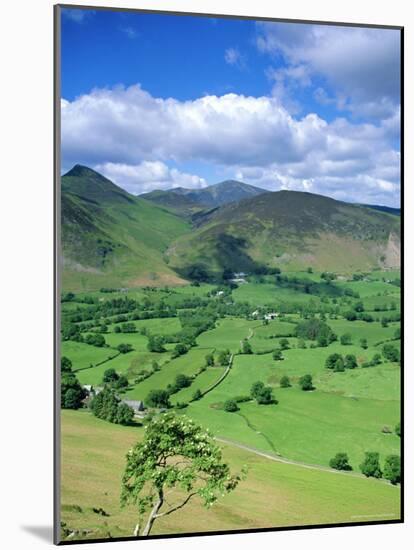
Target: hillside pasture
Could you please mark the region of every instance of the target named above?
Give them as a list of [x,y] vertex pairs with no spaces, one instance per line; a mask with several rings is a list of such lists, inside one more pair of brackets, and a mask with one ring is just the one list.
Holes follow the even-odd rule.
[[216,328],[205,332],[198,336],[197,341],[199,347],[213,347],[219,350],[224,350],[228,348],[231,352],[235,352],[239,351],[242,340],[250,336],[253,330],[262,324],[260,321],[247,320],[245,319],[228,317],[217,321]]
[[[399,503],[400,489],[379,481],[330,472],[314,470],[270,460],[234,446],[220,443],[224,458],[235,473],[245,465],[249,468],[247,477],[234,492],[222,498],[207,511],[198,500],[193,499],[183,510],[164,517],[155,522],[152,534],[166,534],[275,527],[329,523],[345,523],[361,521],[361,516],[370,517],[374,514],[376,519],[398,519],[400,514]],[[137,521],[137,511],[133,506],[121,509],[119,504],[120,482],[125,464],[125,455],[129,448],[143,437],[143,428],[125,427],[107,423],[94,417],[89,412],[61,411],[62,445],[61,518],[70,529],[87,530],[88,534],[76,538],[101,538],[130,536]],[[95,513],[92,508],[105,510],[106,516]]]
[[61,344],[61,355],[69,358],[72,362],[72,367],[74,371],[87,368],[91,365],[95,365],[117,355],[119,353],[115,350],[110,348],[104,347],[99,348],[94,346],[79,342],[69,341],[63,341]]
[[[174,359],[165,362],[160,371],[155,372],[152,376],[137,384],[132,389],[127,392],[128,397],[132,399],[145,400],[150,390],[157,389],[166,389],[167,385],[174,383],[175,377],[180,374],[184,374],[188,376],[192,376],[196,374],[200,368],[205,362],[205,355],[213,350],[208,348],[204,349],[192,348],[186,354]],[[156,361],[156,355],[162,360],[166,354],[154,354]]]

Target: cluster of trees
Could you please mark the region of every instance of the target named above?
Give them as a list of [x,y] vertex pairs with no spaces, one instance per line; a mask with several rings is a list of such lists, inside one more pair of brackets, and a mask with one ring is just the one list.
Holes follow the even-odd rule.
[[227,350],[223,350],[218,353],[217,361],[220,366],[228,366],[230,363],[231,357],[231,353],[229,349],[225,349]]
[[169,395],[170,396],[180,391],[180,390],[185,388],[191,386],[192,382],[193,382],[193,378],[184,374],[178,374],[175,378],[174,382],[172,384],[168,384],[167,387],[167,391]]
[[206,307],[192,310],[183,310],[179,312],[179,317],[182,328],[181,332],[177,335],[181,342],[191,346],[195,346],[195,340],[201,333],[214,328],[218,315],[214,301],[210,301]]
[[263,405],[273,404],[277,404],[278,402],[273,395],[273,389],[269,386],[265,386],[264,382],[258,381],[253,384],[251,388],[250,393],[251,398],[255,399],[258,404]]
[[244,339],[242,342],[242,346],[241,353],[244,354],[253,354],[252,346],[251,345],[249,341],[250,340]]
[[83,339],[84,343],[97,347],[103,347],[107,344],[106,343],[104,336],[101,334],[96,333],[94,334],[87,334]]
[[122,374],[120,375],[116,372],[114,368],[110,368],[105,370],[102,381],[104,384],[118,390],[124,390],[129,386],[128,380],[126,376]]
[[389,455],[386,457],[383,470],[380,468],[379,453],[375,452],[365,452],[365,458],[360,467],[361,472],[367,477],[384,478],[388,480],[393,484],[398,484],[401,480],[401,470],[400,457],[397,455]]
[[[157,408],[166,409],[171,407],[170,396],[178,392],[182,389],[190,386],[195,378],[182,374],[178,374],[172,384],[168,384],[166,389],[154,389],[149,392],[146,398],[145,402],[147,406]],[[197,398],[201,398],[201,391],[200,394]],[[194,394],[193,399],[197,396]]]
[[159,408],[170,408],[171,404],[169,400],[170,394],[167,390],[159,389],[152,389],[148,394],[145,401],[146,405],[150,407]]
[[205,366],[207,367],[211,367],[215,365],[214,353],[210,353],[205,356]]
[[151,335],[148,338],[147,349],[151,352],[162,353],[166,351],[165,347],[164,346],[165,340],[163,336]]
[[177,343],[173,351],[171,356],[173,359],[185,354],[188,352],[188,348],[185,344],[181,343]]
[[345,369],[353,369],[358,367],[356,356],[353,354],[348,354],[344,357],[338,353],[333,353],[326,358],[325,367],[334,371],[335,372],[344,372]]
[[295,331],[295,334],[299,339],[316,341],[320,347],[324,347],[337,340],[337,336],[332,330],[326,322],[315,317],[312,317],[297,324]]
[[387,343],[383,345],[382,350],[382,354],[385,360],[389,361],[390,362],[398,362],[400,359],[400,353],[398,349],[393,345],[389,343]]
[[72,370],[72,363],[70,359],[64,356],[61,359],[61,407],[67,409],[77,409],[83,406],[83,400],[87,394],[80,384],[75,374]]
[[114,390],[111,387],[107,386],[94,397],[91,403],[91,409],[94,415],[99,418],[112,423],[127,425],[132,423],[134,417],[134,413],[133,409],[119,399]]
[[136,333],[137,331],[135,324],[132,322],[123,322],[121,325],[117,324],[114,328],[114,332],[117,333]]
[[117,349],[120,353],[125,354],[130,352],[133,351],[133,347],[131,344],[125,343],[120,343],[117,347]]
[[[361,471],[366,477],[383,478],[388,480],[393,484],[398,484],[401,480],[401,470],[400,457],[396,455],[388,455],[385,460],[383,470],[381,469],[379,457],[379,453],[375,452],[366,452],[364,460],[359,467]],[[328,462],[331,468],[344,471],[350,471],[354,468],[349,464],[349,459],[347,453],[339,452]]]

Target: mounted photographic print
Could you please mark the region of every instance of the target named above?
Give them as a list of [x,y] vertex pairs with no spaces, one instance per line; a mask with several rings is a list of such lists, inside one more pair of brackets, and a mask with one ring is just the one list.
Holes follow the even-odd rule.
[[269,19],[244,17],[60,5],[55,7],[56,339],[55,452],[55,542],[59,544],[398,522],[402,521],[401,249],[402,147],[401,138],[403,29],[398,27]]

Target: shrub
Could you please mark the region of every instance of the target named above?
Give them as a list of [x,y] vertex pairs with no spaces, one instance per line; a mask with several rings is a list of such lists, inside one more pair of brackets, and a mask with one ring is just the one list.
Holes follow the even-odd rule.
[[384,466],[384,478],[390,481],[394,485],[401,482],[401,464],[400,457],[396,455],[387,455]]
[[382,473],[379,462],[379,453],[375,452],[365,452],[365,458],[363,462],[360,466],[361,472],[367,477],[382,478]]
[[205,357],[205,362],[206,366],[214,366],[214,355],[212,354],[207,354]]
[[345,357],[344,363],[344,367],[347,369],[352,369],[357,368],[358,364],[355,355],[351,354],[347,354]]
[[395,428],[395,434],[400,437],[401,437],[401,428],[400,423],[399,421]]
[[325,364],[325,367],[329,369],[334,369],[337,361],[342,359],[342,357],[341,355],[337,353],[333,353],[327,357]]
[[352,342],[352,337],[350,333],[345,333],[340,337],[340,341],[341,345],[350,345]]
[[280,387],[282,388],[286,388],[291,387],[291,385],[290,380],[288,376],[285,375],[281,377],[280,383]]
[[228,399],[224,404],[224,410],[227,412],[235,412],[239,410],[239,408],[235,400],[233,399]]
[[343,372],[345,368],[345,364],[343,358],[340,354],[336,353],[329,355],[325,363],[326,368],[334,370],[334,372]]
[[272,389],[270,386],[265,386],[263,382],[259,381],[253,384],[251,388],[251,397],[255,399],[258,404],[270,404],[275,402]]
[[147,349],[151,352],[161,353],[166,351],[164,347],[164,338],[161,336],[150,335],[148,339]]
[[115,382],[119,379],[119,376],[113,367],[109,369],[105,370],[103,377],[103,383],[105,384],[109,383],[108,384]]
[[368,347],[367,339],[365,338],[361,338],[360,340],[360,344],[363,349],[367,349]]
[[377,365],[381,364],[382,360],[381,359],[381,354],[377,353],[375,353],[371,361],[371,365],[373,366],[377,366]]
[[202,395],[202,393],[200,389],[197,389],[194,393],[192,399],[192,400],[196,400],[194,401],[201,399]]
[[289,349],[289,342],[286,338],[282,338],[279,343],[280,347],[281,350],[285,350]]
[[269,386],[265,386],[257,397],[256,399],[258,404],[263,405],[271,404],[276,402],[273,397],[273,391],[271,387]]
[[132,345],[122,343],[118,345],[117,348],[120,353],[125,354],[131,352],[133,349]]
[[344,315],[345,319],[346,319],[349,321],[355,321],[357,318],[357,314],[355,310],[348,310]]
[[312,377],[310,374],[306,374],[299,379],[299,385],[303,391],[310,391],[314,389],[315,389],[312,382]]
[[334,469],[348,471],[352,470],[352,466],[349,464],[348,459],[349,461],[347,453],[339,452],[331,459],[329,463],[330,467]]
[[242,353],[245,354],[252,354],[253,352],[251,345],[249,341],[245,339],[242,343]]
[[273,359],[273,360],[278,361],[283,360],[283,358],[282,351],[279,349],[275,350],[274,350],[272,355]]
[[165,390],[158,390],[154,389],[149,392],[145,401],[147,405],[151,407],[162,408],[169,408],[170,406],[169,397],[169,393]]
[[181,343],[177,343],[172,353],[172,358],[176,358],[187,353],[189,351],[188,350],[187,346]]
[[192,378],[184,374],[178,374],[175,379],[175,384],[174,382],[175,387],[179,390],[183,388],[188,387],[190,386],[192,382]]
[[397,348],[391,344],[384,344],[383,348],[382,349],[382,354],[387,361],[394,362],[398,362],[400,358],[400,356],[399,352]]

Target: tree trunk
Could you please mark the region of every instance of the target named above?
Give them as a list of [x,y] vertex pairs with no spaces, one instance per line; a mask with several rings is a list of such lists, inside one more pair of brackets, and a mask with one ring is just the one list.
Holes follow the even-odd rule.
[[141,520],[136,524],[133,534],[133,536],[138,537],[140,533],[141,521]]
[[158,513],[164,501],[164,497],[163,492],[161,489],[158,493],[158,497],[159,497],[152,510],[150,514],[146,525],[143,531],[142,536],[148,536]]

